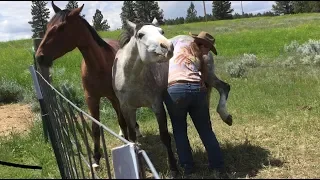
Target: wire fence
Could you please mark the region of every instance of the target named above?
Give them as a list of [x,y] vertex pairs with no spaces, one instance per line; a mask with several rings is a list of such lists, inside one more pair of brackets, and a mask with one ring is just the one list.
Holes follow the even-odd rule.
[[[128,141],[117,134],[72,103],[70,95],[66,87],[62,86],[62,92],[60,92],[47,81],[42,75],[37,68],[36,60],[34,65],[29,68],[32,76],[38,99],[40,104],[43,124],[43,128],[46,141],[50,141],[56,158],[61,177],[64,179],[77,179],[81,178],[90,179],[112,179],[116,178],[112,158],[112,148],[119,147],[126,145],[132,145],[134,149],[138,171],[138,178],[146,178],[146,172],[148,171],[152,173],[151,178],[159,179],[159,176],[145,151],[141,149],[135,144]],[[88,124],[95,123],[100,127],[101,138],[102,154],[103,158],[98,169],[92,166],[93,150],[93,140],[91,136],[92,130]]]

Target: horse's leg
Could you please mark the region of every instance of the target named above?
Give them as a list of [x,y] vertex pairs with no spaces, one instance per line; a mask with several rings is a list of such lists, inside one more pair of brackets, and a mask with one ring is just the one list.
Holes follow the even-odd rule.
[[[101,159],[100,146],[100,130],[99,125],[95,124],[97,123],[92,122],[92,132],[94,144],[94,151],[93,160],[94,158],[93,166],[96,167],[99,165],[100,157]],[[98,121],[100,121],[99,117],[100,115],[99,109],[100,103],[100,99],[101,97],[90,96],[88,92],[85,92],[85,97],[91,116],[97,120]]]
[[113,107],[115,110],[117,114],[119,126],[120,126],[120,130],[119,135],[123,137],[128,140],[128,136],[127,125],[124,117],[120,108],[120,104],[117,98],[113,99],[110,99],[111,102]]
[[[136,121],[135,129],[137,138],[142,137],[143,137],[140,131],[139,125]],[[119,135],[123,137],[124,137],[123,131],[121,127],[120,126]]]
[[127,106],[123,105],[120,105],[121,111],[125,120],[125,121],[127,125],[128,134],[129,140],[133,141],[131,142],[136,142],[137,139],[135,130],[136,118],[136,108],[131,108]]
[[[214,76],[214,80],[213,87],[218,91],[220,96],[219,101],[219,103],[217,107],[217,111],[220,116],[222,120],[230,126],[232,125],[232,117],[227,111],[226,105],[230,89],[230,85],[221,80],[215,75]],[[210,99],[209,93],[208,96]]]
[[159,102],[152,106],[152,109],[155,114],[158,123],[160,135],[160,138],[162,142],[165,146],[167,150],[168,157],[169,163],[169,167],[171,172],[171,176],[172,175],[174,179],[178,174],[179,173],[178,170],[175,157],[174,156],[172,149],[171,143],[171,139],[170,135],[168,131],[167,123],[167,119],[166,114],[163,103],[161,100],[159,104]]

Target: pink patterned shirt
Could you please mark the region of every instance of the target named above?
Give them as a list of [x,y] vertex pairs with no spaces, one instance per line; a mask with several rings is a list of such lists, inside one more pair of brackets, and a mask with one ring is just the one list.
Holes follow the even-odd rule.
[[192,41],[189,40],[177,39],[173,41],[172,41],[174,48],[174,53],[173,57],[169,60],[169,68],[168,83],[181,80],[195,82],[199,82],[201,81],[200,72],[200,62],[197,58],[190,54],[184,48],[184,47],[189,46]]

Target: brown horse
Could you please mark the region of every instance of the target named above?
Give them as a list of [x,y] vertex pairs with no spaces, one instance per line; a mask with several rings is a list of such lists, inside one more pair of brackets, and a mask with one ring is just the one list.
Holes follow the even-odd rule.
[[[82,83],[84,91],[85,99],[92,117],[99,121],[99,109],[101,97],[107,97],[110,101],[117,114],[120,127],[123,132],[126,132],[127,127],[120,109],[119,101],[114,92],[112,85],[112,68],[115,57],[115,55],[119,48],[119,42],[115,40],[108,40],[104,41],[97,33],[88,22],[79,15],[82,10],[84,5],[78,8],[71,10],[62,10],[52,2],[52,6],[56,14],[51,19],[47,26],[47,30],[41,43],[40,44],[36,53],[36,58],[39,64],[42,73],[47,80],[49,79],[49,69],[52,65],[54,60],[77,48],[82,52],[83,60],[81,66]],[[92,122],[92,132],[94,143],[94,166],[98,166],[101,157],[100,148],[100,129],[98,125]],[[124,137],[128,140],[128,135],[124,133]]]

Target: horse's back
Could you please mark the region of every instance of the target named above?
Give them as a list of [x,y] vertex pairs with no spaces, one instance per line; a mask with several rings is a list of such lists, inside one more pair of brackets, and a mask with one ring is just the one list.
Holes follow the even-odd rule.
[[120,44],[118,40],[111,39],[105,38],[103,38],[104,41],[109,45],[110,45],[115,52],[116,55],[117,52],[120,48]]

